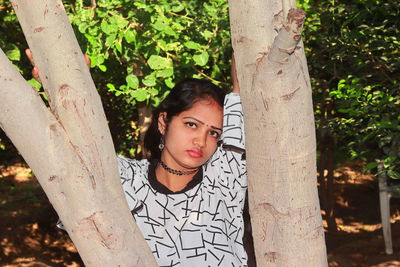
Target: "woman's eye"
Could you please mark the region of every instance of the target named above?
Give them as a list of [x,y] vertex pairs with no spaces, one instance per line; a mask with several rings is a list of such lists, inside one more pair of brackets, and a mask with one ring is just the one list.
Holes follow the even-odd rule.
[[220,137],[220,133],[216,131],[210,131],[210,135],[216,138],[219,138]]
[[197,127],[196,123],[192,122],[185,122],[185,126],[186,125],[190,128],[196,128]]

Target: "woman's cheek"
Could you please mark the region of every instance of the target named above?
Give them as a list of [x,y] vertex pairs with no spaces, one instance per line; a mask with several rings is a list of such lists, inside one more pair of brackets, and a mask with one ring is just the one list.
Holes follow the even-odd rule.
[[211,151],[212,149],[212,154],[214,153],[217,147],[218,141],[219,140],[214,137],[211,136],[207,139],[209,139],[208,142],[210,145]]

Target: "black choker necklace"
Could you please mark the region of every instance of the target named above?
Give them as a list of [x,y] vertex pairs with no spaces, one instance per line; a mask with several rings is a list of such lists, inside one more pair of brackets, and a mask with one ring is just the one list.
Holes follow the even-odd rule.
[[164,162],[160,160],[160,165],[161,165],[163,169],[172,174],[180,176],[184,175],[188,175],[193,174],[197,171],[198,171],[198,168],[194,169],[195,170],[186,171],[182,171],[169,168]]

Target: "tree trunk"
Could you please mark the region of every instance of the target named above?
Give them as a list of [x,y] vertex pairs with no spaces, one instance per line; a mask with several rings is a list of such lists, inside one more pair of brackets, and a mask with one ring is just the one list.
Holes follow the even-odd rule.
[[[327,199],[327,206],[325,210],[326,212],[326,217],[328,228],[329,233],[335,233],[337,230],[337,226],[335,218],[335,198],[334,191],[335,193],[334,172],[334,143],[332,142],[327,151],[326,150],[327,162],[327,180],[326,184],[327,188],[326,187]],[[333,138],[331,139],[333,142]]]
[[[321,106],[320,123],[320,129],[318,133],[319,147],[320,157],[318,169],[319,176],[318,177],[319,184],[321,205],[325,212],[325,220],[326,218],[328,232],[333,233],[337,231],[337,226],[335,218],[335,198],[334,191],[335,193],[334,174],[334,156],[335,140],[329,125],[326,125],[327,121],[330,117],[332,112],[332,102],[328,101],[324,101]],[[323,99],[326,99],[328,90],[324,90],[323,95]],[[326,169],[326,175],[324,174]]]
[[316,183],[316,145],[310,83],[301,35],[301,30],[304,18],[304,12],[295,8],[295,1],[281,0],[256,0],[250,1],[230,0],[230,12],[232,40],[245,115],[246,137],[246,150],[248,166],[250,211],[258,266],[327,266],[326,251]]
[[[41,81],[50,100],[50,111],[0,51],[0,126],[12,140],[34,172],[66,227],[82,258],[87,266],[156,266],[155,261],[137,228],[129,211],[119,183],[114,150],[102,107],[61,2],[54,0],[13,0],[13,4],[37,64],[41,71]],[[248,1],[230,0],[230,10],[233,41],[246,116],[247,138],[247,154],[249,173],[250,205],[258,266],[326,266],[326,254],[316,188],[315,155],[315,141],[310,84],[300,35],[303,13],[298,10],[288,10],[295,5],[288,1],[268,0]],[[282,23],[287,16],[288,22]]]
[[0,126],[10,138],[32,169],[64,224],[70,236],[87,266],[156,266],[154,258],[135,224],[126,202],[119,179],[116,157],[107,123],[99,97],[86,65],[61,1],[51,0],[11,0],[34,57],[35,63],[39,67],[44,89],[49,99],[50,109],[42,102],[35,89],[30,87],[0,50]]

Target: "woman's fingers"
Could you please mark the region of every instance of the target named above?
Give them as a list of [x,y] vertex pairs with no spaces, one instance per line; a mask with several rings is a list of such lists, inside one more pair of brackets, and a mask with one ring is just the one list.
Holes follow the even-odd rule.
[[31,72],[34,79],[41,83],[41,81],[39,75],[39,70],[37,66],[36,68],[34,61],[32,53],[32,52],[29,48],[25,50],[25,53],[27,57],[31,63],[33,67],[32,72]]
[[25,49],[25,53],[27,57],[33,66],[35,66],[31,50],[28,48],[29,49]]
[[[33,67],[32,71],[32,75],[34,79],[41,83],[41,81],[39,75],[39,68],[35,66],[34,60],[33,57],[32,52],[29,48],[25,50],[25,53],[27,57],[31,63]],[[84,58],[85,62],[87,65],[90,70],[91,62],[91,61],[88,55],[86,54],[84,54]]]
[[34,66],[31,73],[32,73],[33,78],[36,80],[40,83],[41,83],[41,81],[39,75],[39,71],[38,67]]
[[91,65],[91,61],[88,55],[86,54],[84,54],[84,59],[89,69],[90,69]]

